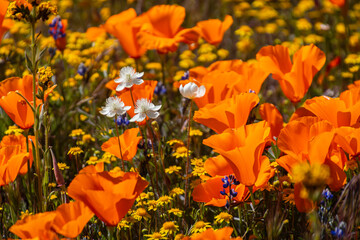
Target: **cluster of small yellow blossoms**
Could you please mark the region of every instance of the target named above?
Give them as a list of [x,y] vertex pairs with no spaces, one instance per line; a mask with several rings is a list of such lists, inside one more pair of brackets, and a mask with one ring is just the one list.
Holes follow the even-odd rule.
[[188,69],[194,67],[195,65],[194,58],[196,57],[194,53],[189,50],[186,50],[180,54],[180,58],[181,60],[179,62],[179,66],[184,69]]
[[14,19],[15,20],[21,21],[22,20],[28,20],[30,15],[30,10],[32,9],[32,5],[27,1],[13,1],[12,3],[11,1],[8,7],[7,14],[6,16]]
[[190,136],[201,136],[204,134],[200,131],[202,130],[190,128]]
[[68,135],[71,137],[76,137],[84,135],[86,133],[81,129],[76,129],[72,130],[72,132]]
[[70,167],[66,165],[68,164],[65,163],[57,163],[58,166],[60,170],[63,170],[71,168]]
[[330,176],[330,171],[328,166],[324,164],[313,164],[311,165],[307,163],[298,164],[293,168],[292,175],[294,182],[297,183],[301,182],[304,187],[300,193],[300,197],[308,199],[307,198],[314,200],[321,196],[321,192],[323,188],[327,183]]
[[33,213],[29,212],[29,210],[24,211],[26,212],[22,211],[21,212],[20,218],[22,221],[25,217],[33,215]]
[[23,132],[24,131],[16,126],[9,126],[9,127],[4,133],[7,135],[13,135],[17,136],[22,134]]
[[216,51],[216,47],[213,45],[207,43],[201,44],[198,50],[198,54],[200,54],[197,61],[205,63],[208,62],[212,62],[217,59],[217,55],[214,52]]
[[235,34],[239,36],[239,40],[236,44],[237,49],[241,52],[248,52],[252,51],[255,47],[255,46],[254,42],[252,38],[253,34],[253,30],[247,25],[241,25],[240,28],[235,31]]
[[206,174],[205,168],[204,167],[204,163],[203,159],[199,158],[193,158],[195,159],[191,159],[191,165],[194,165],[194,170],[193,168],[192,175],[195,176],[201,176]]
[[51,85],[51,78],[53,75],[53,73],[51,67],[42,67],[38,69],[38,73],[39,81],[42,86],[47,86]]
[[57,15],[57,7],[55,6],[49,1],[50,2],[41,2],[39,5],[39,16],[43,19],[41,20],[46,21],[49,17],[49,15]]

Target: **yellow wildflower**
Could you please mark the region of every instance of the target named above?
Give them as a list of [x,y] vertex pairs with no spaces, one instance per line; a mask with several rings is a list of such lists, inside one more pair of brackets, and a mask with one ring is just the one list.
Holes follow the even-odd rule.
[[70,148],[70,149],[67,154],[70,155],[81,155],[79,154],[83,153],[83,149],[82,151],[80,147],[74,147]]
[[171,174],[174,173],[179,173],[179,172],[181,169],[181,167],[175,165],[173,166],[168,166],[170,167],[165,169],[165,173]]
[[191,233],[199,233],[204,232],[207,228],[211,228],[211,224],[209,222],[199,221],[197,222],[193,225],[191,229]]
[[172,200],[172,198],[166,195],[162,196],[157,200],[158,205],[163,206],[170,203]]
[[160,228],[160,233],[166,235],[175,233],[177,230],[178,232],[179,226],[175,224],[175,223],[171,221],[166,221],[168,222],[163,223],[161,230]]
[[199,158],[195,158],[191,159],[191,165],[198,166],[198,167],[202,167],[204,166],[204,162],[203,159]]
[[312,25],[306,18],[302,18],[300,19],[296,22],[296,26],[298,30],[305,31],[311,30],[312,26]]
[[89,165],[94,165],[98,163],[99,162],[98,157],[94,156],[92,156],[85,162]]
[[148,200],[146,204],[147,204],[148,208],[147,206],[148,211],[156,211],[157,209],[157,201],[155,200]]
[[86,133],[81,129],[76,129],[72,130],[72,132],[68,135],[71,137],[76,137],[84,135]]
[[220,224],[225,221],[227,223],[229,223],[233,218],[234,217],[230,214],[226,212],[222,212],[216,216],[215,217],[215,223],[220,223]]
[[148,220],[151,216],[147,213],[146,209],[142,208],[138,208],[133,214],[132,216],[138,221],[143,220],[141,219]]
[[167,234],[162,234],[158,232],[153,232],[155,233],[144,235],[146,238],[147,236],[147,240],[153,240],[162,239],[166,239],[168,238],[164,236]]
[[129,223],[129,222],[123,219],[124,220],[122,220],[118,223],[117,228],[120,230],[130,228]]
[[353,73],[349,72],[342,72],[341,75],[343,78],[353,78]]
[[201,136],[204,134],[200,131],[202,130],[190,128],[190,136]]
[[161,70],[162,66],[161,67],[161,63],[155,62],[149,62],[151,63],[147,63],[145,66],[145,68],[150,70],[151,69],[157,70]]
[[12,134],[16,136],[21,135],[23,131],[23,130],[19,128],[16,126],[9,126],[9,128],[4,132],[6,135],[10,135]]
[[66,165],[68,164],[64,163],[57,163],[59,169],[62,170],[69,169],[70,167]]
[[183,213],[183,211],[177,208],[172,208],[169,210],[168,211],[169,214],[173,214],[178,217],[182,217]]
[[34,214],[28,211],[30,210],[26,210],[25,212],[21,211],[20,219],[22,220],[26,217]]
[[184,190],[178,187],[174,188],[170,191],[170,196],[174,197],[179,195],[184,194]]
[[190,155],[191,151],[186,148],[185,146],[181,146],[181,147],[176,148],[175,152],[171,155],[177,158],[186,157],[187,157],[188,151]]
[[181,140],[175,139],[173,139],[166,142],[166,143],[171,146],[174,145],[184,145],[184,144]]

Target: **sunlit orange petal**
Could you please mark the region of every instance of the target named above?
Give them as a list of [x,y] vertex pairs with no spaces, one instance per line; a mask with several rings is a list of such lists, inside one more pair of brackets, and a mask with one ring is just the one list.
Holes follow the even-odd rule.
[[140,128],[130,128],[132,129],[127,129],[123,134],[119,136],[121,145],[121,152],[122,156],[120,155],[120,151],[118,139],[117,137],[113,137],[111,138],[101,146],[102,150],[110,153],[114,155],[123,160],[130,161],[132,161],[132,159],[136,154],[137,150],[137,146],[139,142],[141,139],[141,137],[138,137],[139,129]]
[[261,105],[260,104],[259,111],[261,118],[269,123],[271,130],[271,132],[272,136],[277,138],[279,135],[280,131],[283,127],[283,118],[281,114],[277,108],[273,104],[269,103],[265,103]]
[[230,15],[226,15],[223,22],[222,22],[218,19],[211,19],[203,21],[201,21],[197,23],[197,27],[199,27],[201,34],[202,37],[209,43],[215,45],[219,44],[222,40],[225,32],[232,24],[233,23],[233,19]]
[[55,217],[56,217],[56,212],[47,212],[25,217],[23,220],[18,220],[10,229],[10,231],[19,237],[25,239],[30,239],[38,237],[39,239],[50,240],[57,239],[57,234],[50,229]]
[[76,238],[82,231],[87,222],[93,217],[94,213],[83,203],[79,201],[67,203],[61,205],[55,210],[56,216],[53,223],[50,227],[57,233],[70,238]]
[[258,104],[259,100],[258,95],[251,93],[243,93],[222,101],[216,104],[208,104],[196,111],[194,115],[194,121],[198,122],[212,129],[219,134],[228,128],[237,128],[242,126],[246,124],[249,115],[251,110]]

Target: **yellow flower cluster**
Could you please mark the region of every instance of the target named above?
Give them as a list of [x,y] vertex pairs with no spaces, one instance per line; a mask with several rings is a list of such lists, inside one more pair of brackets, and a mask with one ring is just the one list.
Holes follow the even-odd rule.
[[48,86],[52,84],[52,82],[50,81],[53,74],[51,67],[42,67],[38,69],[39,81],[43,86]]

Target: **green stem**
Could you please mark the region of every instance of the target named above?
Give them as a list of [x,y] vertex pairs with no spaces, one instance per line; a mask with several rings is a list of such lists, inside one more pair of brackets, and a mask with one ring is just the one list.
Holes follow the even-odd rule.
[[253,207],[254,209],[255,207],[255,202],[253,190],[253,187],[248,187],[250,191],[250,196]]
[[119,151],[120,149],[120,154],[122,165],[122,170],[125,171],[125,167],[122,153],[120,138],[118,126],[116,121],[116,117],[117,117],[115,114],[115,125],[116,133],[118,141]]
[[[152,143],[151,145],[152,147],[152,153],[153,153],[152,155],[153,163],[156,169],[158,167],[157,164],[157,163],[155,155],[154,143],[155,143],[154,139],[154,135],[152,131],[152,129],[150,125],[148,120],[146,120],[146,125],[149,129],[151,135],[150,135]],[[156,181],[156,183],[159,183],[158,171],[155,171]],[[158,193],[159,194],[160,194],[159,189],[158,191],[157,185],[155,186]],[[146,133],[146,130],[145,131]]]
[[190,149],[189,151],[191,138],[190,136],[191,122],[192,103],[192,100],[189,101],[191,101],[190,104],[189,114],[188,125],[187,142],[187,159],[186,163],[185,178],[185,200],[184,204],[186,208],[187,206],[187,195],[189,182],[188,175],[190,164]]
[[39,150],[39,146],[38,144],[39,140],[38,121],[37,116],[38,114],[36,110],[37,109],[36,102],[36,76],[37,70],[36,51],[37,53],[35,35],[36,12],[36,8],[34,7],[32,11],[31,32],[31,38],[32,60],[32,64],[33,70],[32,68],[33,84],[33,109],[35,109],[34,114],[34,126],[33,126],[35,138],[35,160],[34,158],[35,165],[35,169],[37,176],[38,205],[37,207],[38,212],[42,212],[44,211],[42,202],[43,202],[42,184],[41,163]]

